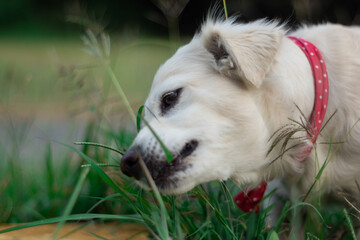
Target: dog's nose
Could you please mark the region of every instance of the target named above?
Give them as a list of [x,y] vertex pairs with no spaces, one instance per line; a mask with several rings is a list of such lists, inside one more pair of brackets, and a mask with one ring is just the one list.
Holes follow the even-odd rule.
[[139,158],[137,149],[135,147],[131,147],[123,156],[121,162],[121,171],[126,175],[130,177],[134,177],[135,179],[139,180],[141,175],[141,168],[139,162]]

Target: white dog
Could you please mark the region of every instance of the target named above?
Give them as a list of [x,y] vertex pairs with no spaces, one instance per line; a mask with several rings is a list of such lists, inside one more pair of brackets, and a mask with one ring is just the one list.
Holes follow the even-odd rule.
[[[237,24],[233,20],[221,21],[208,19],[189,44],[182,47],[158,70],[146,103],[145,119],[174,157],[173,161],[169,163],[161,146],[148,125],[143,127],[134,141],[131,149],[124,155],[121,165],[122,171],[129,176],[133,176],[140,182],[146,181],[139,167],[138,151],[146,164],[156,184],[162,192],[172,194],[184,193],[199,184],[214,180],[223,180],[230,179],[238,185],[246,184],[251,187],[261,182],[283,177],[290,186],[295,186],[303,195],[315,180],[315,176],[326,159],[330,159],[321,177],[321,188],[314,188],[322,193],[329,193],[341,190],[359,196],[360,194],[357,184],[360,180],[360,124],[355,124],[360,116],[360,28],[328,24],[304,27],[288,35],[286,28],[274,22],[261,20],[246,24]],[[338,110],[321,132],[316,141],[316,158],[314,150],[304,155],[304,151],[312,144],[306,131],[299,131],[290,137],[287,146],[283,148],[284,139],[276,144],[282,129],[296,128],[295,121],[304,123],[312,117],[315,98],[313,73],[307,58],[301,49],[287,35],[300,37],[314,44],[320,51],[328,71],[329,97],[324,123]],[[332,144],[329,155],[329,146],[330,142],[345,142],[340,145]]]

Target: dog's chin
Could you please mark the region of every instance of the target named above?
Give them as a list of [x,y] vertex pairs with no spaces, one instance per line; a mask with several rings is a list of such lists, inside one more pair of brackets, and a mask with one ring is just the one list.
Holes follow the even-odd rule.
[[[159,173],[155,174],[149,168],[153,180],[156,186],[161,193],[167,195],[177,195],[185,193],[193,189],[197,184],[185,180],[192,178],[184,176],[184,172],[192,165],[186,163],[186,166],[180,166],[175,170],[171,171],[167,171],[163,173]],[[138,180],[136,180],[136,184],[140,187],[144,189],[149,191],[151,189],[145,176],[144,175]],[[163,170],[169,170],[166,166]]]
[[[157,185],[159,192],[165,195],[178,195],[183,194],[191,190],[195,187],[195,184],[182,184],[184,183],[178,181],[176,182],[173,181],[169,184],[163,183],[159,185]],[[150,191],[152,190],[145,179],[140,180],[136,181],[136,183],[139,187],[144,189],[145,190]]]
[[[184,181],[186,178],[184,173],[188,171],[193,165],[187,161],[179,155],[171,163],[166,160],[158,161],[151,159],[144,159],[147,167],[152,178],[160,192],[167,194],[180,194],[187,191],[192,189],[188,187],[184,187]],[[139,186],[145,189],[149,189],[148,182],[144,174],[142,174],[140,178],[136,181]]]

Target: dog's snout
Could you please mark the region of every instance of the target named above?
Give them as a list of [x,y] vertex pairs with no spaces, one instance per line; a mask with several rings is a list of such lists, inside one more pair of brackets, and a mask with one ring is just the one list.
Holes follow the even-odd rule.
[[139,180],[141,175],[141,168],[139,162],[139,154],[136,148],[135,147],[131,147],[123,156],[121,162],[121,171],[126,175],[130,177],[134,177],[135,179]]

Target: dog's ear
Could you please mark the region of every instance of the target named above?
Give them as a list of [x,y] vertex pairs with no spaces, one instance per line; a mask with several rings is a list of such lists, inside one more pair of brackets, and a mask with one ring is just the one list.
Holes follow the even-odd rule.
[[262,21],[258,21],[253,23],[245,25],[238,25],[225,22],[221,23],[208,22],[203,26],[201,35],[204,46],[213,56],[215,60],[217,69],[220,73],[225,75],[230,78],[243,79],[259,89],[266,74],[270,68],[285,32],[275,24],[269,23]]

